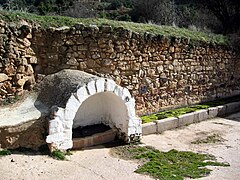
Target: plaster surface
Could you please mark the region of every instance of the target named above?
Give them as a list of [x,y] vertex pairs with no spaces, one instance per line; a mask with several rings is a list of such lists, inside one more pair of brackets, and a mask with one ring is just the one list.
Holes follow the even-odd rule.
[[10,106],[0,108],[0,127],[11,126],[12,126],[23,123],[28,121],[35,120],[39,119],[44,112],[47,113],[47,109],[43,106],[40,103],[37,109],[35,105],[34,105],[36,101],[37,97],[37,95],[33,93],[32,94],[28,96],[23,100],[22,101]]
[[111,127],[116,126],[116,127],[121,129],[121,131],[126,132],[127,132],[128,124],[128,112],[123,100],[112,92],[101,92],[103,93],[98,93],[90,97],[84,101],[77,112],[75,117],[73,121],[73,128],[76,128],[80,126],[84,126],[98,124],[102,123],[110,126]]

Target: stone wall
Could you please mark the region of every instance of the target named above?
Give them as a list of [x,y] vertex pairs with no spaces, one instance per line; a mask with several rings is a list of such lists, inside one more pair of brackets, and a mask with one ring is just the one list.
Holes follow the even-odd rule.
[[[121,28],[112,28],[108,26],[103,26],[99,27],[93,26],[86,26],[78,24],[73,27],[49,28],[50,29],[32,28],[29,36],[21,39],[31,43],[25,46],[25,52],[31,52],[31,57],[24,66],[24,71],[20,72],[28,76],[26,72],[28,66],[33,68],[35,73],[35,78],[38,82],[45,75],[53,73],[66,68],[82,70],[89,73],[110,78],[111,78],[118,84],[129,89],[136,99],[136,107],[139,115],[158,111],[165,108],[187,105],[196,103],[239,94],[240,77],[239,74],[239,60],[234,53],[228,47],[193,42],[189,39],[158,36],[147,33],[143,35]],[[6,82],[16,83],[18,70],[12,79],[8,79]],[[6,66],[0,70],[11,78],[5,70]],[[11,62],[17,67],[17,61]],[[16,84],[17,88],[22,86]],[[0,86],[1,89],[5,89]],[[0,82],[5,83],[5,81]]]
[[10,24],[0,20],[0,102],[7,98],[13,98],[17,95],[21,96],[23,92],[23,89],[30,90],[35,83],[34,71],[33,69],[35,64],[37,64],[37,60],[34,52],[31,48],[31,42],[29,41],[31,38],[31,28],[26,25],[22,25]]

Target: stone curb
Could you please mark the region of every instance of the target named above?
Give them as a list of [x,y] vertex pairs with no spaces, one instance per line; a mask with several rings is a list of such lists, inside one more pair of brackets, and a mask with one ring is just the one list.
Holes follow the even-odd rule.
[[158,120],[148,123],[146,123],[142,124],[142,135],[146,135],[160,133],[164,132],[164,131],[173,129],[187,125],[194,123],[200,122],[202,121],[216,117],[222,117],[228,114],[234,113],[240,110],[240,100],[239,102],[235,102],[226,104],[224,105],[213,107],[207,109],[199,110],[195,112],[190,113],[178,116],[179,117],[172,117],[164,119]]

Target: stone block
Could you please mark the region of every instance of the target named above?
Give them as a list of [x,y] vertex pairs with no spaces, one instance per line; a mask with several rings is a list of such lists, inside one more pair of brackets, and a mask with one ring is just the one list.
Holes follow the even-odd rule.
[[87,84],[87,88],[89,92],[90,95],[94,95],[96,92],[96,90],[95,81],[92,81]]
[[157,133],[162,133],[164,131],[176,128],[178,127],[178,118],[176,117],[171,117],[169,118],[164,119],[160,120],[158,120],[156,121],[157,125],[156,123],[157,127]]
[[76,112],[70,109],[65,109],[65,121],[72,121],[74,118],[76,114]]
[[64,129],[72,129],[73,127],[73,121],[64,121],[63,124]]
[[194,123],[203,121],[209,118],[208,110],[198,110],[200,111],[196,111],[196,113],[194,117]]
[[149,122],[151,123],[146,123],[142,125],[142,134],[145,135],[153,134],[157,133],[157,126],[156,122]]
[[2,82],[8,80],[8,76],[6,74],[2,73],[0,73],[0,82]]
[[218,109],[219,111],[218,107],[210,107],[212,108],[208,108],[208,110],[209,118],[213,118],[217,116],[218,114]]
[[64,139],[66,140],[69,139],[67,140],[72,140],[72,129],[66,129],[63,131],[64,137]]
[[67,140],[69,141],[60,142],[62,143],[57,144],[57,148],[60,149],[64,150],[71,149],[73,147],[73,143],[72,140]]
[[226,113],[226,105],[220,105],[222,106],[217,106],[218,110],[218,112],[217,116],[221,117],[225,115]]
[[187,125],[194,123],[194,118],[195,120],[196,113],[187,113],[189,114],[180,115],[178,118],[178,127],[184,126]]
[[89,97],[89,95],[88,95],[86,87],[82,87],[77,90],[77,95],[78,99],[81,103]]
[[105,79],[101,78],[96,81],[96,86],[97,92],[104,92],[104,87],[105,89],[104,85],[105,87]]
[[65,107],[66,111],[67,109],[72,110],[72,111],[77,112],[77,111],[80,106],[80,102],[79,102],[77,98],[76,100],[76,98],[73,94],[69,99],[66,105],[66,109]]
[[236,112],[240,110],[240,102],[232,102],[234,103],[230,103],[226,104],[226,114],[228,114]]
[[48,135],[46,139],[46,142],[49,143],[54,143],[58,142],[63,141],[64,137],[64,134],[62,133],[55,133],[57,134]]
[[108,91],[113,92],[116,86],[115,82],[113,80],[109,79],[107,79],[106,85],[106,89],[104,90]]
[[62,132],[64,130],[62,121],[57,117],[53,120],[49,121],[49,133],[50,135],[53,134]]

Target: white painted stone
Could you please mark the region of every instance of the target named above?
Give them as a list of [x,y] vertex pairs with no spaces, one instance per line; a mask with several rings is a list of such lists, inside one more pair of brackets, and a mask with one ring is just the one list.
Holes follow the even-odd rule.
[[115,91],[114,89],[114,93],[119,97],[122,97],[123,95],[123,89],[125,89],[119,86],[116,86]]
[[137,117],[136,116],[135,107],[133,106],[129,106],[131,105],[127,106],[128,116],[130,119],[133,118]]
[[89,97],[88,93],[87,92],[85,85],[84,87],[79,88],[77,91],[77,95],[78,99],[81,103]]
[[98,94],[100,92],[104,92],[105,86],[105,79],[101,78],[102,79],[98,79],[96,82],[96,86]]
[[64,139],[67,140],[71,140],[72,138],[72,129],[67,129],[63,131],[64,135]]
[[64,118],[65,116],[65,121],[73,121],[74,118],[76,114],[76,112],[70,109],[65,109],[65,113]]
[[79,108],[81,103],[77,100],[79,99],[76,99],[74,95],[70,96],[70,97],[66,105],[65,111],[66,109],[71,110],[74,112],[77,112],[78,108]]
[[65,130],[68,129],[72,129],[73,123],[72,119],[71,121],[65,121],[63,122],[63,126]]
[[53,120],[49,121],[49,132],[50,136],[52,134],[63,132],[64,129],[62,121],[57,117]]
[[58,107],[58,110],[55,114],[56,118],[57,117],[62,121],[64,121],[65,117],[64,118],[65,111],[66,110],[60,107]]
[[64,134],[62,133],[55,133],[57,134],[52,134],[47,136],[46,141],[48,143],[55,143],[60,142],[64,140]]
[[62,142],[57,144],[57,148],[60,149],[64,150],[71,149],[73,146],[73,141],[71,140],[67,140],[66,142],[66,140]]
[[141,119],[139,118],[131,118],[133,119],[129,119],[128,128],[128,136],[133,135],[131,134],[135,134],[139,135],[142,134],[142,126]]
[[87,84],[87,88],[89,92],[90,96],[91,95],[97,94],[96,93],[95,81],[92,81]]
[[106,87],[105,91],[108,91],[113,92],[116,86],[116,84],[113,80],[109,79],[107,79],[106,83]]
[[122,99],[126,102],[131,99],[131,95],[129,91],[130,90],[128,90],[125,88],[123,88],[123,92]]

